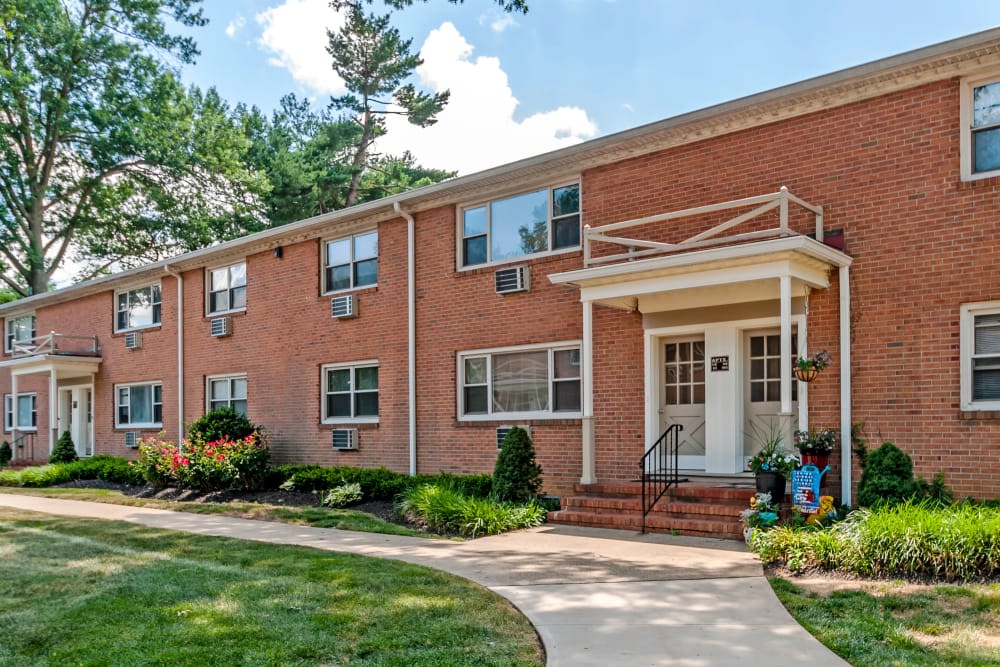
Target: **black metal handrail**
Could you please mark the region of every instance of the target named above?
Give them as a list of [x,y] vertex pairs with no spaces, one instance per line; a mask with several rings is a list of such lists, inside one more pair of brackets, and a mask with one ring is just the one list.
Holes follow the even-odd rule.
[[36,432],[22,432],[11,444],[15,459],[34,461],[34,451]]
[[683,428],[681,424],[675,423],[669,426],[642,458],[640,462],[642,489],[642,533],[646,533],[646,517],[655,505],[671,486],[677,486],[679,482],[679,435]]

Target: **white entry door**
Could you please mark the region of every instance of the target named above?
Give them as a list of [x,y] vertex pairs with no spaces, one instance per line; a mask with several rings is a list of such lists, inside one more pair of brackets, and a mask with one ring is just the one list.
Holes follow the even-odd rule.
[[[745,418],[744,441],[744,459],[747,460],[759,451],[764,440],[779,433],[786,449],[793,450],[793,435],[798,423],[797,415],[798,381],[792,378],[792,415],[781,415],[780,388],[781,359],[780,354],[780,331],[775,330],[749,331],[744,334],[745,361],[744,366],[744,414]],[[791,365],[797,355],[797,337],[793,328],[791,347],[792,357],[784,362]]]
[[72,387],[61,391],[60,407],[60,436],[63,431],[68,431],[73,442],[78,456],[83,457],[89,457],[93,455],[93,410],[92,389],[88,387]]
[[663,359],[660,376],[662,384],[661,401],[661,433],[673,423],[679,423],[683,429],[680,434],[679,468],[691,470],[705,470],[705,347],[704,338],[700,336],[663,340],[662,345]]

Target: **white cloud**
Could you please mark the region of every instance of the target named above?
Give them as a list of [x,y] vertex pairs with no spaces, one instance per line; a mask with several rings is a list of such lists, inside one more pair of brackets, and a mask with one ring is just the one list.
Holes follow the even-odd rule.
[[626,111],[629,112],[634,112],[634,108],[633,105],[627,102],[625,102],[621,104],[621,108]]
[[451,90],[451,100],[438,117],[439,123],[429,128],[417,128],[398,115],[387,118],[389,134],[378,142],[377,149],[394,155],[409,149],[422,165],[469,173],[578,143],[595,135],[599,128],[580,107],[562,107],[534,114],[519,122],[513,117],[518,104],[498,58],[483,56],[471,59],[473,48],[449,21],[430,33],[420,51],[425,63],[416,71],[422,84],[436,91]]
[[344,91],[343,81],[332,71],[330,55],[325,51],[328,42],[327,30],[338,30],[343,22],[342,16],[329,7],[329,0],[286,0],[283,4],[265,10],[256,16],[257,23],[264,27],[259,43],[276,55],[268,60],[273,65],[287,69],[293,78],[303,86],[321,94],[338,94]]
[[484,25],[489,24],[489,27],[495,32],[500,33],[511,27],[515,27],[519,25],[510,13],[494,13],[491,15],[484,14],[479,17],[479,24]]
[[228,37],[233,38],[237,32],[245,26],[245,17],[239,16],[235,19],[230,21],[225,29],[225,33]]

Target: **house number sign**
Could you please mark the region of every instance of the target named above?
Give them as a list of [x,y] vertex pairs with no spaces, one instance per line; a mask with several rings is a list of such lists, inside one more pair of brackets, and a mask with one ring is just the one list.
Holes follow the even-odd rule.
[[729,356],[713,356],[711,359],[711,371],[715,372],[718,371],[729,371]]

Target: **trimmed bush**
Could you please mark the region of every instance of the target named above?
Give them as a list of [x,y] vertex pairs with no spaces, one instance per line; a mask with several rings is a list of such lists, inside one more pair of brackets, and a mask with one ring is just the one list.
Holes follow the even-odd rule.
[[881,447],[869,453],[858,487],[858,504],[869,507],[886,503],[899,503],[913,498],[917,491],[913,474],[913,465],[911,457],[890,442],[885,442]]
[[49,458],[49,464],[62,463],[68,463],[78,460],[75,446],[68,431],[64,431],[58,440]]
[[534,498],[540,490],[542,469],[536,462],[533,444],[527,432],[521,428],[516,426],[511,428],[504,439],[494,469],[492,490],[495,497],[501,501],[524,502]]
[[209,442],[220,440],[240,440],[252,435],[262,435],[262,429],[249,420],[245,415],[237,412],[232,407],[221,407],[208,412],[188,426],[187,435],[192,441]]
[[518,504],[468,497],[452,489],[439,485],[424,484],[413,488],[404,493],[399,504],[400,511],[412,519],[426,523],[431,529],[442,532],[456,533],[471,537],[500,534],[504,532],[541,525],[547,512],[533,500],[525,504]]
[[8,470],[0,471],[0,486],[33,487],[46,487],[78,480],[99,479],[114,483],[133,485],[140,485],[144,483],[141,473],[126,460],[114,456],[100,455],[87,459],[83,459],[69,463],[52,464],[20,470]]
[[6,467],[11,461],[13,456],[10,444],[6,439],[0,445],[0,468]]
[[323,467],[316,465],[283,465],[271,470],[268,476],[268,488],[280,488],[291,491],[320,492],[348,483],[356,483],[360,485],[364,497],[370,500],[391,501],[407,490],[423,484],[438,484],[457,491],[464,495],[481,498],[489,497],[492,487],[492,476],[485,474],[459,476],[447,473],[411,476],[395,472],[385,468]]

